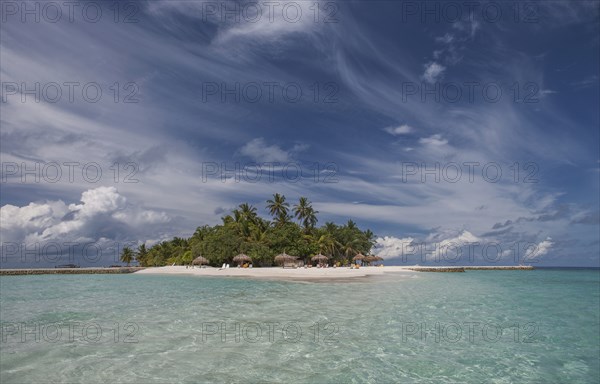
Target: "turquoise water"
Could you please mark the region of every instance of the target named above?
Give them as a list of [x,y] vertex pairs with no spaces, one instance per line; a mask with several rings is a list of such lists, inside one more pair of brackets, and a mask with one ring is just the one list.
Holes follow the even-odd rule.
[[0,347],[0,381],[4,383],[70,383],[257,382],[316,383],[363,382],[446,383],[598,383],[599,375],[600,274],[598,270],[538,270],[534,271],[470,271],[466,273],[428,273],[394,274],[352,282],[328,282],[312,283],[265,281],[244,279],[138,275],[10,276],[0,278],[0,318],[3,332]]

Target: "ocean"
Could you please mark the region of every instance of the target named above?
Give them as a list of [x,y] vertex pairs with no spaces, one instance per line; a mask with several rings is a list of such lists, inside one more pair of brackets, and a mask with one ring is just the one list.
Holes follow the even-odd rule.
[[600,382],[600,271],[591,269],[542,269],[531,271],[469,271],[465,273],[394,273],[350,281],[292,282],[238,278],[144,275],[65,275],[3,276],[0,280],[0,383],[201,383],[205,382],[274,383],[596,383]]

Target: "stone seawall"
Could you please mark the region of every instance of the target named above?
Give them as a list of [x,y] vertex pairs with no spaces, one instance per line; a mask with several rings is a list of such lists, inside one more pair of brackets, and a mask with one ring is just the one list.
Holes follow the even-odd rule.
[[534,266],[468,266],[463,268],[466,270],[534,270]]
[[134,272],[145,269],[144,267],[123,267],[119,268],[51,268],[29,269],[0,269],[0,276],[13,275],[30,275],[53,274],[125,274]]
[[415,267],[413,268],[407,268],[410,270],[420,272],[465,272],[465,268],[463,267]]
[[410,267],[407,269],[420,272],[463,272],[471,270],[532,270],[535,268],[531,266],[460,266],[452,267],[448,266],[442,267],[434,267],[421,266],[417,267]]

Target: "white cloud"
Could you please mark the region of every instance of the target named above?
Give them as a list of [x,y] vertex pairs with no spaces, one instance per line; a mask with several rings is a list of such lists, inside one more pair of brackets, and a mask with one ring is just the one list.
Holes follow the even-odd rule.
[[444,36],[438,37],[435,39],[437,43],[438,42],[446,44],[449,44],[454,41],[454,36],[448,33],[447,32]]
[[431,84],[435,83],[443,74],[446,69],[444,66],[435,62],[432,62],[425,65],[425,71],[423,75],[423,79]]
[[241,22],[234,23],[228,28],[223,30],[219,37],[219,42],[224,43],[234,39],[242,39],[251,40],[261,39],[266,40],[281,39],[286,35],[292,33],[308,33],[316,31],[323,23],[315,23],[313,18],[312,3],[291,1],[274,2],[273,12],[270,12],[268,7],[263,6],[261,10],[250,14],[242,8],[240,13],[242,14]]
[[31,203],[26,206],[20,207],[12,205],[5,205],[0,208],[0,228],[2,231],[2,243],[24,239],[30,233],[34,233],[41,229],[51,227],[61,220],[61,218],[70,211],[63,201],[55,201],[42,204],[35,203]]
[[402,124],[402,125],[394,127],[388,127],[384,128],[385,131],[392,135],[399,135],[408,134],[414,131],[414,128],[406,124]]
[[481,243],[482,239],[474,235],[468,231],[464,230],[458,233],[451,231],[431,234],[421,242],[416,241],[413,237],[398,238],[391,236],[381,237],[377,238],[373,249],[373,253],[385,259],[391,259],[403,257],[411,257],[409,264],[415,264],[419,262],[437,261],[443,258],[453,259],[458,254],[456,250],[471,244]]
[[544,90],[540,90],[540,95],[543,96],[554,94],[558,93],[558,92],[553,90],[547,89],[542,89]]
[[474,235],[468,231],[464,230],[456,236],[444,239],[434,244],[435,246],[433,254],[437,257],[442,255],[450,249],[460,248],[466,245],[471,244],[480,243],[482,240],[478,237]]
[[0,208],[2,243],[11,242],[29,244],[43,244],[51,241],[66,242],[96,242],[103,238],[130,240],[145,231],[151,233],[152,225],[160,225],[170,221],[170,217],[166,213],[149,210],[127,203],[127,199],[123,196],[113,187],[99,187],[83,192],[81,196],[81,204],[71,204],[67,205],[62,201],[48,201],[44,203],[31,203],[27,206],[19,207],[12,205],[5,205]]
[[551,239],[552,238],[548,237],[536,245],[528,247],[525,254],[524,261],[539,261],[540,257],[548,253],[554,244]]
[[429,137],[419,139],[419,143],[420,143],[427,146],[442,146],[448,144],[448,140],[444,139],[440,134],[435,134]]
[[480,27],[480,23],[476,20],[471,20],[469,26],[469,23],[465,21],[465,22],[460,21],[453,24],[453,28],[454,28],[460,31],[467,31],[470,35],[471,38],[473,38]]
[[401,257],[406,254],[411,252],[411,247],[414,246],[414,239],[411,237],[402,238],[398,238],[391,236],[386,236],[377,238],[372,252],[376,255],[381,257],[385,259],[391,259]]
[[126,203],[125,197],[121,196],[114,187],[99,187],[99,188],[88,190],[82,193],[81,200],[82,204],[73,204],[69,205],[69,210],[73,212],[77,212],[80,217],[86,216],[90,217],[96,214],[114,212],[120,209],[123,209]]
[[251,41],[265,41],[281,39],[291,33],[309,33],[320,28],[323,23],[314,23],[314,6],[312,2],[299,2],[286,0],[275,2],[270,4],[259,2],[243,4],[235,1],[227,0],[220,2],[202,0],[191,2],[178,1],[150,2],[148,11],[157,16],[174,12],[197,18],[216,25],[218,29],[217,42],[223,44],[237,39]]
[[250,158],[257,162],[285,162],[290,160],[292,153],[298,152],[306,149],[306,145],[296,144],[290,151],[286,151],[276,145],[268,145],[263,138],[255,138],[243,146],[240,150],[241,154]]
[[580,89],[598,85],[600,79],[598,75],[591,75],[579,81],[571,83],[571,85],[578,89]]

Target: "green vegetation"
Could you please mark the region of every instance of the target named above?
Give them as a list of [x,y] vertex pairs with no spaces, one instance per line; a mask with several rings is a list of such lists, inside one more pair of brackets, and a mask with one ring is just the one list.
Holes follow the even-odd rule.
[[192,237],[185,239],[176,237],[172,240],[159,243],[148,249],[143,245],[137,248],[136,257],[141,266],[187,265],[200,255],[208,259],[211,265],[216,266],[232,262],[233,257],[241,253],[249,255],[256,266],[272,266],[276,255],[285,252],[309,263],[311,256],[321,253],[329,257],[329,263],[339,263],[343,265],[350,263],[353,256],[359,253],[368,254],[374,243],[374,234],[369,230],[361,231],[352,220],[341,226],[328,222],[320,228],[316,227],[318,212],[314,210],[307,198],[301,197],[291,211],[299,223],[294,222],[289,213],[290,207],[283,195],[276,194],[268,201],[266,207],[274,221],[266,220],[257,216],[257,208],[245,203],[241,204],[228,215],[222,217],[222,224],[213,226],[205,225],[197,228]]
[[134,259],[134,253],[131,248],[127,247],[124,247],[121,254],[120,260],[125,263],[126,263],[128,267]]

